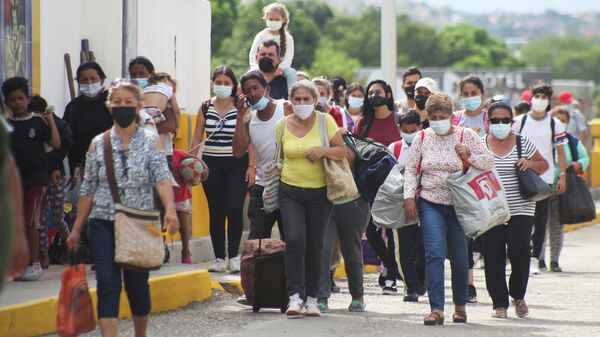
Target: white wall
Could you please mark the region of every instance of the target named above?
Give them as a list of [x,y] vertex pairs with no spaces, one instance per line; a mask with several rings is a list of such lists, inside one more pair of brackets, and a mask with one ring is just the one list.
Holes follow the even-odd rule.
[[[121,75],[121,24],[122,0],[55,0],[40,2],[41,95],[56,107],[57,114],[61,115],[70,99],[63,57],[64,53],[70,53],[74,75],[78,65],[82,39],[89,39],[90,49],[107,75],[106,87],[110,86],[110,81]],[[190,112],[195,112],[202,101],[208,97],[210,88],[210,2],[203,0],[138,0],[138,55],[144,55],[152,61],[157,71],[163,71],[173,74],[179,83],[178,94],[179,106]],[[175,51],[175,36],[178,41]]]

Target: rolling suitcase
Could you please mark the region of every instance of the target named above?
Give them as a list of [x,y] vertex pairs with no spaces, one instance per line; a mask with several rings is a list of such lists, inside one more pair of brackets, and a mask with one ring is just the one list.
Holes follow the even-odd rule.
[[251,304],[254,312],[258,312],[262,308],[274,308],[279,309],[283,314],[286,310],[289,299],[287,292],[285,272],[285,243],[278,239],[271,238],[269,239],[247,240],[244,245],[241,261],[241,283],[248,303]]

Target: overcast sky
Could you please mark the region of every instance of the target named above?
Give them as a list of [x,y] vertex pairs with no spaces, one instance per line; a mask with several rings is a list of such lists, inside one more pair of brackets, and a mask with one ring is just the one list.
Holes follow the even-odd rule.
[[451,8],[470,12],[475,14],[492,12],[494,10],[499,9],[505,12],[527,13],[534,12],[538,13],[550,9],[562,13],[600,12],[600,0],[478,0],[419,0],[434,6],[447,6]]

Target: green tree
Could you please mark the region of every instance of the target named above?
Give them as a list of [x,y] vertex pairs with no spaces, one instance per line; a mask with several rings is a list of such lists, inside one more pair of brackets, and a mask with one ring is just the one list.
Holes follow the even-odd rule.
[[522,65],[512,54],[506,45],[490,36],[484,29],[467,24],[460,24],[455,26],[448,26],[443,28],[439,35],[442,47],[442,51],[446,56],[446,60],[444,64],[457,69],[474,68],[494,68],[498,67],[507,68],[516,68]]
[[238,8],[239,0],[215,0],[211,2],[211,53],[214,54],[219,50],[224,39],[231,35],[234,25],[238,16]]
[[344,52],[335,48],[333,42],[327,39],[323,39],[321,44],[316,52],[316,57],[309,71],[310,75],[315,77],[324,75],[330,78],[336,76],[340,76],[346,79],[348,83],[352,82],[356,77],[356,71],[362,66],[358,59],[350,57]]
[[411,21],[406,17],[400,17],[397,23],[397,38],[398,60],[398,65],[410,65],[415,64],[421,66],[444,66],[446,59],[439,35],[433,27],[419,22]]

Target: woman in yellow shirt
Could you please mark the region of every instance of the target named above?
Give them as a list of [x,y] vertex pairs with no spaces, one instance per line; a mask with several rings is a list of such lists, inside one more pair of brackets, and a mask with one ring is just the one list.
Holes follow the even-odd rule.
[[284,160],[279,193],[279,200],[286,241],[286,254],[285,258],[287,286],[290,299],[286,315],[291,316],[303,315],[316,317],[320,316],[317,300],[322,263],[324,232],[332,206],[327,197],[327,190],[322,159],[326,157],[335,160],[342,160],[347,154],[337,125],[331,116],[327,115],[326,120],[327,135],[330,140],[330,147],[324,147],[321,141],[317,117],[320,112],[314,111],[319,95],[314,85],[308,80],[301,80],[290,87],[290,99],[292,104],[293,114],[277,123],[277,136],[281,127],[285,127],[282,138],[283,156]]

